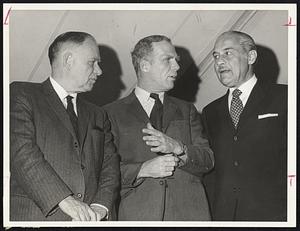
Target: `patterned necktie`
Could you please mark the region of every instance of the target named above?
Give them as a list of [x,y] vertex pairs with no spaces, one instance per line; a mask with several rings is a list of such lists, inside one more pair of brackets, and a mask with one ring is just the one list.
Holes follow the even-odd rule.
[[67,101],[67,112],[71,121],[73,127],[76,135],[78,139],[78,119],[75,113],[73,103],[72,101],[73,97],[69,95],[66,97]]
[[150,116],[150,121],[152,126],[156,129],[161,131],[162,129],[162,123],[163,109],[163,105],[160,100],[159,97],[159,95],[155,93],[151,93],[150,96],[152,98],[155,100],[155,103],[152,109]]
[[241,99],[239,97],[242,93],[239,89],[235,89],[232,93],[232,99],[230,109],[230,113],[233,123],[236,129],[238,124],[240,115],[242,113],[243,109],[243,105]]

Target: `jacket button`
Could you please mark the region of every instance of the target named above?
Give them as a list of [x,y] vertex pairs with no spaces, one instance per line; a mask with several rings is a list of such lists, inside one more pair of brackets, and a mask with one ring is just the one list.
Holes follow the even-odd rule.
[[164,185],[164,181],[162,180],[160,180],[159,183],[160,185]]
[[234,141],[237,141],[238,137],[236,136],[234,136]]
[[238,166],[240,164],[236,161],[234,161],[234,166]]
[[84,170],[85,168],[85,166],[81,164],[81,169]]
[[78,193],[77,196],[78,198],[82,198],[82,194],[80,193]]

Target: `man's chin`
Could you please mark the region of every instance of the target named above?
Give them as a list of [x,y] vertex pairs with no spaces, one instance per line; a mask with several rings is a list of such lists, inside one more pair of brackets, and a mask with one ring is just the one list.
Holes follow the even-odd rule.
[[233,84],[233,83],[231,79],[227,77],[223,76],[219,76],[219,79],[222,84],[223,85],[230,88],[231,87],[234,87],[232,86]]
[[173,89],[174,85],[174,82],[173,84],[169,84],[168,87],[167,86],[165,92],[170,90]]
[[81,92],[88,92],[92,91],[93,87],[94,86],[87,86],[89,87],[85,87]]

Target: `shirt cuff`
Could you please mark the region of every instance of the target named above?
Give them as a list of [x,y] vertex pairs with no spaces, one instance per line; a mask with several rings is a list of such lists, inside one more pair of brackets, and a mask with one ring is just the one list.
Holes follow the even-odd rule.
[[106,212],[107,215],[102,219],[104,219],[108,220],[109,214],[108,216],[109,212],[109,211],[107,207],[103,205],[95,203],[91,203],[93,204],[90,204],[90,206],[97,206],[105,209],[107,213]]
[[178,155],[174,154],[177,158],[179,158],[178,168],[179,167],[181,167],[186,164],[188,157],[188,149],[186,145],[184,143],[180,142],[180,143],[182,147],[182,153]]

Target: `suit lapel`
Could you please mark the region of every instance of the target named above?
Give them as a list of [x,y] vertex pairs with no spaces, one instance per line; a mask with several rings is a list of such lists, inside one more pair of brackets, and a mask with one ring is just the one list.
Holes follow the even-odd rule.
[[79,138],[81,148],[81,152],[83,148],[83,145],[87,132],[88,125],[90,116],[89,111],[85,103],[81,100],[79,94],[77,97],[77,104],[78,120]]
[[63,124],[67,129],[73,136],[76,140],[77,138],[75,132],[73,128],[69,117],[64,106],[61,101],[51,84],[50,79],[47,79],[47,80],[43,82],[43,92],[44,92],[47,103],[49,106],[54,112],[56,114]]
[[[225,124],[232,133],[235,133],[235,128],[234,126],[229,112],[228,99],[229,89],[226,94],[223,96],[219,106],[219,109],[218,114],[220,118],[219,117],[219,121],[224,121]],[[217,121],[216,122],[217,124]]]
[[171,121],[177,118],[179,119],[184,117],[183,116],[182,114],[181,116],[181,112],[177,106],[166,93],[165,95],[163,105],[163,133],[165,133],[167,129],[168,128]]
[[265,93],[263,89],[261,84],[258,82],[257,82],[251,92],[248,99],[243,111],[240,116],[238,127],[238,129],[241,129],[246,123],[253,114],[258,112],[263,104],[265,96]]
[[146,124],[148,121],[149,123],[149,118],[147,114],[144,110],[142,106],[136,96],[134,92],[134,90],[128,97],[126,102],[128,105],[126,113],[132,114],[140,121],[144,122]]

